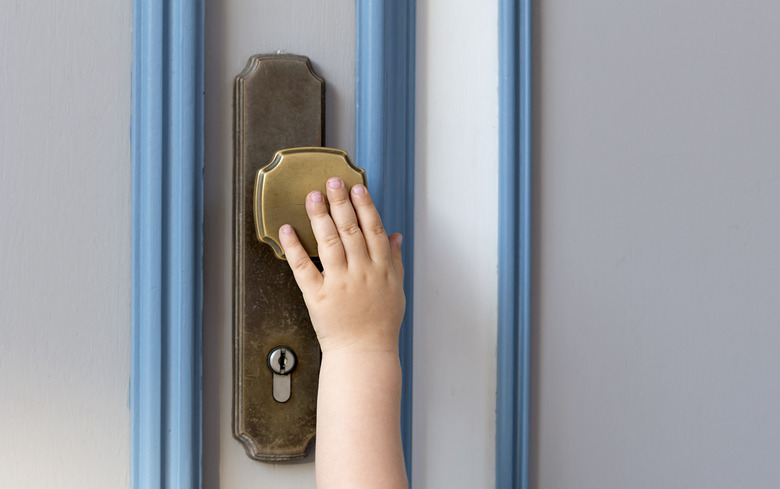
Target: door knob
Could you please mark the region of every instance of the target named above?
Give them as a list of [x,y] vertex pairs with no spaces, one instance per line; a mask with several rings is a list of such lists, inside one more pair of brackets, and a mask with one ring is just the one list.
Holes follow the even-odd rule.
[[317,257],[317,244],[305,210],[304,200],[309,191],[316,190],[326,193],[325,185],[328,178],[336,176],[341,177],[348,189],[357,184],[367,184],[365,171],[352,163],[347,153],[338,149],[315,147],[304,147],[278,150],[269,164],[257,172],[254,196],[254,215],[257,238],[271,246],[277,258],[285,259],[278,234],[279,228],[284,224],[290,224],[294,229],[301,243],[311,257]]

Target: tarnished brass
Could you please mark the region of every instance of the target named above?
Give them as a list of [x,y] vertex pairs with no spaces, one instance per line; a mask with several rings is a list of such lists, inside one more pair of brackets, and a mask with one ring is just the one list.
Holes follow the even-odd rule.
[[278,234],[279,228],[284,224],[292,225],[303,246],[311,257],[318,257],[317,244],[304,205],[304,200],[309,191],[316,190],[326,193],[325,184],[329,177],[340,176],[348,188],[361,183],[366,185],[366,175],[364,170],[355,166],[350,160],[346,152],[338,149],[309,147],[281,150],[276,153],[272,162],[257,173],[254,198],[254,213],[258,239],[269,244],[278,258],[285,259]]
[[[316,398],[321,354],[305,305],[286,262],[277,259],[272,249],[257,239],[253,207],[255,180],[258,170],[269,163],[277,151],[285,148],[322,145],[324,128],[324,81],[315,74],[307,57],[292,55],[261,55],[251,57],[246,67],[235,80],[234,131],[234,351],[234,402],[233,425],[234,436],[243,443],[248,455],[257,460],[273,462],[292,460],[304,457],[315,434]],[[277,346],[287,346],[296,353],[297,365],[291,375],[291,396],[284,404],[274,400],[272,392],[273,378],[267,363],[268,354]]]

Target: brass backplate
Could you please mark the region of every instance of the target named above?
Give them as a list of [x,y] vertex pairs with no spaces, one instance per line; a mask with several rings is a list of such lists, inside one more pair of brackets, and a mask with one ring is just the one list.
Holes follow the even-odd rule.
[[254,214],[258,239],[270,245],[278,258],[285,259],[278,233],[280,227],[284,224],[291,224],[310,257],[318,257],[317,245],[304,204],[305,196],[313,190],[320,190],[324,195],[327,179],[334,176],[341,177],[348,189],[358,184],[366,185],[366,174],[364,170],[354,165],[345,151],[331,148],[302,147],[278,151],[270,164],[258,171],[256,180],[254,200]]
[[[287,263],[276,258],[273,249],[257,239],[253,207],[255,179],[259,169],[269,164],[278,150],[292,147],[321,146],[324,138],[324,81],[316,75],[307,57],[291,55],[258,55],[252,57],[235,82],[234,117],[234,323],[233,386],[234,400],[233,435],[244,444],[247,454],[253,459],[270,462],[288,461],[305,457],[315,434],[317,388],[321,354],[304,302]],[[291,376],[291,396],[287,402],[281,403],[274,400],[272,393],[273,375],[267,364],[267,356],[272,349],[282,345],[292,348],[297,358],[297,365]]]

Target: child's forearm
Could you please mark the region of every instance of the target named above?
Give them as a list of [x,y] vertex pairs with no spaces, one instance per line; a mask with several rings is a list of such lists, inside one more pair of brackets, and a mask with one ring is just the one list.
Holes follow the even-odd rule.
[[317,473],[318,489],[349,489],[353,488],[400,489],[407,487],[399,425],[400,420],[401,371],[397,352],[353,352],[344,350],[325,353],[322,360],[317,415]]
[[403,270],[400,234],[387,236],[378,213],[365,187],[359,184],[348,190],[340,178],[330,178],[327,184],[328,209],[322,192],[312,192],[307,196],[306,207],[318,245],[318,251],[323,271],[317,270],[290,225],[280,228],[280,240],[308,308],[323,354],[318,395],[317,450],[316,472],[318,489],[402,489],[407,487],[400,433],[401,374],[397,346],[399,330],[404,313]]

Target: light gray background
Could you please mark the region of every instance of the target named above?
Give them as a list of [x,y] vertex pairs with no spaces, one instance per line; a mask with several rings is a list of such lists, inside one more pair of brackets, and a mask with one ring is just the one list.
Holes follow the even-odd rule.
[[780,4],[774,1],[725,2],[701,1],[536,1],[536,69],[535,280],[533,442],[534,488],[780,488],[780,218]]

